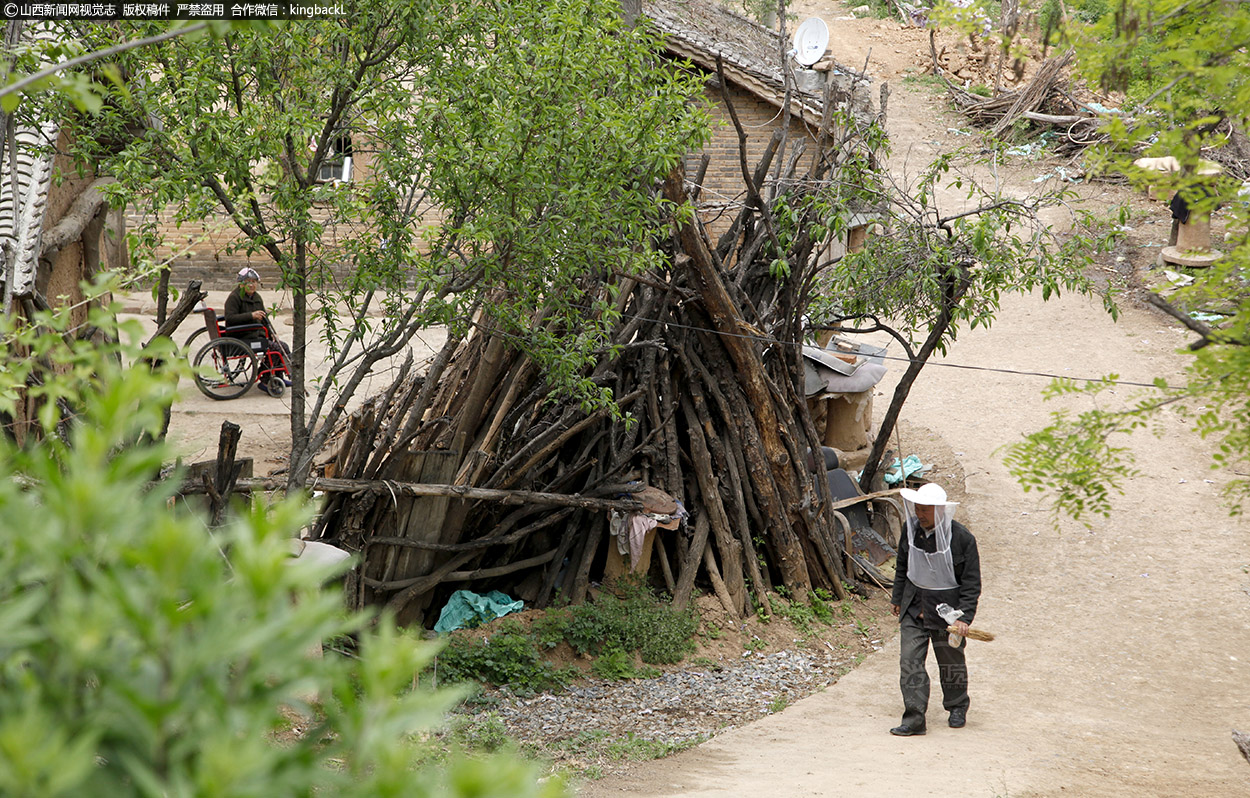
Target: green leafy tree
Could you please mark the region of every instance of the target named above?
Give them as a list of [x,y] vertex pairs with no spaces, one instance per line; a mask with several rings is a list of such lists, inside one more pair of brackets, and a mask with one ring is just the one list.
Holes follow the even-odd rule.
[[[433,323],[452,323],[454,336],[464,335],[475,317],[482,328],[503,330],[545,369],[554,387],[595,404],[609,400],[603,391],[579,375],[616,319],[603,299],[588,305],[582,286],[593,274],[640,271],[656,262],[648,243],[659,216],[653,186],[704,133],[705,117],[688,102],[697,80],[658,63],[656,38],[643,26],[627,27],[614,0],[521,1],[515,3],[462,5],[353,3],[345,20],[296,22],[262,31],[236,30],[218,39],[171,40],[137,51],[121,70],[123,81],[101,113],[78,131],[82,159],[117,176],[117,198],[192,221],[224,213],[241,233],[235,249],[265,253],[280,267],[294,304],[291,486],[299,486],[348,398],[377,363],[404,351],[415,332]],[[310,381],[304,356],[308,325],[319,312],[335,357],[327,372]],[[347,183],[321,180],[349,134],[357,160],[368,160],[368,176]],[[155,32],[152,27],[124,25],[86,28],[82,36],[95,47]],[[106,146],[126,130],[133,133],[119,156]]]
[[[43,419],[55,433],[22,449],[0,436],[0,744],[0,794],[44,798],[67,796],[554,796],[564,793],[558,781],[539,784],[535,767],[503,755],[483,761],[432,757],[423,743],[457,694],[410,689],[437,647],[399,634],[389,620],[345,614],[338,590],[321,587],[331,571],[291,559],[285,540],[309,519],[306,507],[297,501],[253,509],[211,534],[194,516],[169,509],[178,481],[150,482],[170,453],[161,445],[138,443],[159,428],[174,388],[170,371],[153,372],[138,356],[137,331],[124,329],[114,351],[83,348],[74,341],[64,314],[42,314],[35,323],[17,329],[9,319],[0,324],[0,356],[33,349],[56,367],[43,373],[44,389],[74,411],[72,417]],[[328,638],[349,635],[359,640],[358,657],[306,655]],[[26,373],[0,372],[0,397],[25,389]],[[101,311],[98,321],[107,325],[112,314]]]
[[[861,477],[861,486],[869,491],[912,385],[933,353],[943,353],[961,330],[991,326],[1004,294],[1038,291],[1045,300],[1065,291],[1092,294],[1097,290],[1084,271],[1092,253],[1108,244],[1101,222],[1083,213],[1074,217],[1078,233],[1062,239],[1038,216],[1044,209],[1064,206],[1070,194],[1062,189],[1020,199],[1007,197],[981,186],[967,170],[972,164],[962,152],[943,155],[928,168],[914,188],[880,184],[876,201],[885,233],[871,237],[864,252],[850,254],[831,267],[824,277],[827,299],[814,305],[813,317],[858,332],[886,331],[900,344],[908,362],[894,392]],[[1104,292],[1104,305],[1109,312],[1116,313],[1111,294]],[[959,209],[944,209],[955,202]]]
[[[83,113],[96,114],[103,109],[109,85],[121,78],[111,59],[130,51],[182,36],[221,35],[236,24],[226,21],[174,22],[167,29],[148,37],[122,41],[104,49],[87,50],[77,37],[64,35],[60,23],[37,23],[20,19],[9,19],[3,27],[3,40],[0,44],[0,160],[9,164],[19,127],[39,125],[49,113],[56,114],[59,123],[63,105],[69,105]],[[0,208],[0,212],[16,219],[18,196],[11,191],[6,205]],[[59,98],[60,102],[49,102],[52,97]]]
[[[1192,271],[1194,282],[1171,297],[1183,322],[1200,336],[1189,348],[1188,380],[1181,385],[1163,386],[1128,407],[1101,407],[1077,414],[1056,412],[1051,425],[1030,435],[1010,450],[1007,463],[1026,488],[1051,492],[1057,511],[1079,518],[1090,513],[1108,514],[1112,495],[1134,474],[1132,453],[1114,436],[1146,426],[1159,410],[1168,406],[1186,411],[1199,434],[1214,441],[1212,467],[1243,475],[1250,460],[1250,292],[1246,289],[1250,250],[1244,234],[1250,219],[1237,177],[1235,154],[1225,175],[1215,180],[1199,174],[1200,156],[1245,147],[1245,131],[1250,112],[1250,7],[1218,0],[1148,2],[1129,0],[1091,26],[1072,21],[1064,33],[1076,44],[1080,67],[1091,80],[1124,92],[1129,104],[1107,127],[1112,143],[1091,155],[1095,166],[1167,192],[1181,192],[1196,213],[1209,213],[1218,206],[1230,233],[1221,248],[1226,255],[1210,268]],[[1140,155],[1177,157],[1182,170],[1170,174],[1146,173],[1131,164]],[[1250,491],[1250,480],[1234,475],[1225,489],[1233,512],[1240,512]],[[1052,387],[1051,395],[1081,391],[1095,396],[1110,387],[1112,377],[1082,386],[1062,382]],[[1189,316],[1196,310],[1209,310],[1220,320],[1210,325]]]

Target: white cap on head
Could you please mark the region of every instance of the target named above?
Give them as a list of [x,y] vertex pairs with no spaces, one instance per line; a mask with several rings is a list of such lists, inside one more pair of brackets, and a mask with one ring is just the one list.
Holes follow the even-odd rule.
[[927,483],[915,490],[907,488],[900,489],[900,495],[905,499],[916,505],[945,506],[956,506],[958,502],[948,502],[946,493],[942,487],[935,483]]
[[253,280],[260,282],[260,275],[256,270],[250,267],[242,267],[237,274],[237,281],[241,283]]

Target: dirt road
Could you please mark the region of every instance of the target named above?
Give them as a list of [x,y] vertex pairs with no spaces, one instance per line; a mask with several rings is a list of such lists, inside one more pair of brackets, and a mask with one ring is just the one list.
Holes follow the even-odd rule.
[[[1208,471],[1204,444],[1175,419],[1165,421],[1161,439],[1141,435],[1131,441],[1143,473],[1116,504],[1115,514],[1089,531],[1073,524],[1054,531],[1043,506],[1013,483],[994,450],[1046,420],[1036,380],[930,367],[913,393],[908,417],[939,431],[964,458],[967,500],[959,515],[979,537],[986,588],[976,624],[999,635],[993,644],[970,644],[971,706],[967,728],[949,730],[935,693],[926,738],[899,739],[886,733],[902,714],[897,684],[897,639],[826,691],[752,725],[728,732],[689,752],[640,767],[625,778],[588,786],[582,796],[800,796],[966,795],[971,796],[1245,796],[1250,789],[1250,770],[1228,737],[1231,726],[1250,727],[1250,527],[1227,516],[1215,494],[1225,475]],[[1116,325],[1082,299],[1048,303],[1026,298],[1010,302],[991,332],[963,337],[946,360],[1079,374],[1119,372],[1127,379],[1177,376],[1181,360],[1168,351],[1185,338],[1149,313],[1129,309]]]
[[[976,625],[999,635],[994,643],[969,645],[971,707],[965,729],[948,729],[936,684],[925,738],[894,738],[887,733],[900,717],[897,638],[825,692],[669,759],[639,765],[623,777],[586,785],[582,796],[1013,796],[1242,796],[1250,794],[1250,769],[1230,739],[1230,728],[1250,726],[1250,523],[1230,517],[1217,492],[1230,475],[1209,469],[1209,446],[1174,414],[1163,417],[1157,439],[1143,432],[1128,441],[1141,470],[1109,518],[1088,529],[1067,522],[1056,531],[1036,494],[1024,494],[1002,466],[1000,447],[1043,425],[1058,403],[1042,403],[1044,379],[932,366],[921,375],[905,413],[911,423],[937,431],[961,457],[967,482],[959,516],[979,538],[985,587]],[[1156,311],[1129,304],[1117,324],[1088,299],[1067,297],[1047,303],[1034,296],[1009,298],[991,330],[962,333],[944,361],[1090,378],[1115,372],[1127,381],[1180,380],[1186,357],[1175,352],[1190,336]],[[868,45],[896,56],[883,67],[893,89],[890,124],[896,173],[915,172],[937,151],[963,142],[946,127],[959,126],[925,90],[904,86],[896,79],[919,40],[888,23],[837,20],[843,6],[807,2],[829,21],[845,63],[865,58]],[[1097,205],[1125,196],[1086,186],[1081,189]],[[1020,193],[1032,188],[1024,169],[1009,187]],[[1125,388],[1109,401],[1129,401],[1137,390]]]
[[[270,397],[254,387],[239,398],[227,401],[215,401],[201,394],[190,379],[183,379],[179,387],[180,394],[172,416],[168,439],[187,463],[215,459],[222,422],[230,421],[243,427],[238,446],[238,457],[254,459],[254,474],[260,477],[285,468],[291,445],[290,414],[290,394],[280,398]],[[369,396],[380,392],[390,385],[407,352],[402,352],[376,366],[347,404],[348,410],[354,410]],[[307,348],[309,373],[316,375],[326,375],[332,358],[324,340],[320,323],[315,320],[309,327]],[[148,336],[155,328],[155,306],[149,295],[130,294],[122,297],[123,318],[139,321]],[[291,303],[289,293],[276,289],[261,289],[267,305],[280,309],[274,319],[279,338],[291,341]],[[422,368],[447,339],[444,328],[434,328],[417,335],[411,344],[418,368]],[[182,323],[174,338],[180,343],[203,323],[196,314]],[[206,304],[214,308],[224,308],[227,293],[223,291],[210,291]],[[190,354],[191,358],[205,342],[202,338]],[[310,394],[314,394],[319,385],[310,386]]]

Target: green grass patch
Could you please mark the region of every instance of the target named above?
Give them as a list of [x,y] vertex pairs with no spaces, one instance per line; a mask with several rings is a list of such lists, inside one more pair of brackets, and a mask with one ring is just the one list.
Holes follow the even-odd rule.
[[551,750],[590,764],[581,772],[584,777],[597,778],[596,771],[600,770],[592,764],[597,760],[606,760],[614,762],[640,762],[663,758],[698,745],[710,738],[710,734],[701,734],[689,739],[679,740],[652,739],[639,736],[631,732],[621,736],[604,731],[580,732],[551,746]]
[[789,621],[806,639],[816,634],[816,624],[828,626],[833,624],[835,615],[832,603],[834,597],[826,591],[817,589],[810,592],[807,603],[797,602],[779,595],[778,600],[772,602],[774,614]]
[[938,91],[945,91],[945,85],[941,78],[936,75],[927,73],[922,74],[912,73],[908,73],[903,76],[902,81],[903,85],[920,88],[926,88]]
[[655,677],[661,672],[650,665],[678,663],[694,650],[699,621],[696,609],[677,610],[639,585],[624,585],[622,598],[604,591],[590,603],[548,611],[526,629],[514,619],[502,619],[493,633],[479,638],[476,634],[452,633],[430,676],[443,684],[474,682],[505,688],[522,695],[560,690],[579,676],[574,667],[556,668],[543,656],[566,641],[577,653],[595,656],[591,671],[601,678],[616,680]]
[[661,675],[661,671],[657,668],[644,665],[640,666],[635,662],[634,656],[620,649],[605,652],[595,659],[592,665],[592,671],[601,678],[616,681],[643,678],[653,678]]
[[505,725],[496,712],[489,711],[470,715],[452,714],[449,719],[448,738],[452,743],[469,752],[480,753],[494,753],[512,744],[507,732]]
[[623,585],[624,598],[605,592],[598,595],[594,602],[568,608],[563,636],[578,653],[599,654],[603,652],[638,652],[643,662],[650,664],[676,664],[696,649],[695,641],[699,618],[692,604],[687,610],[678,610],[653,596],[645,588]]

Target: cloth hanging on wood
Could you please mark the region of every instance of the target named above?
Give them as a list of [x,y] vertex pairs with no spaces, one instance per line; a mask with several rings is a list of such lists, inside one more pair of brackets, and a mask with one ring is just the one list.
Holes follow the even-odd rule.
[[632,570],[636,570],[641,561],[646,534],[655,528],[676,529],[688,514],[683,504],[665,492],[655,487],[646,487],[640,490],[625,494],[642,502],[644,511],[628,513],[612,512],[609,521],[609,532],[615,539],[618,553],[629,557]]
[[614,511],[611,516],[610,523],[610,533],[615,537],[618,551],[622,556],[629,555],[632,571],[640,560],[646,533],[657,527],[658,521],[649,514],[641,513],[620,514]]

